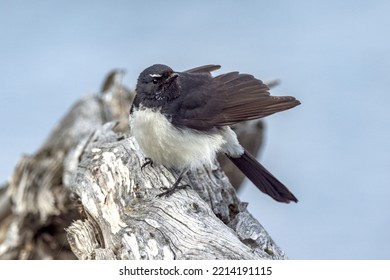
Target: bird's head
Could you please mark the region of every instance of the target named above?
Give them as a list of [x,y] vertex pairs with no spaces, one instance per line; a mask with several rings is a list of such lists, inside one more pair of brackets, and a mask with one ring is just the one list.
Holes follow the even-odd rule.
[[180,74],[174,71],[169,67],[165,65],[160,64],[156,64],[147,68],[140,74],[137,82],[136,91],[141,97],[146,99],[161,100],[165,100],[165,101],[173,99],[177,97],[179,93],[180,88],[179,79]]

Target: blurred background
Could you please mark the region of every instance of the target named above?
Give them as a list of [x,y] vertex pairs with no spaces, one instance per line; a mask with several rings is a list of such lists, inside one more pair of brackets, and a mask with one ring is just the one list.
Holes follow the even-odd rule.
[[271,90],[273,95],[291,95],[301,100],[302,106],[266,118],[266,139],[259,158],[270,171],[290,188],[300,201],[296,204],[284,205],[273,201],[247,182],[239,194],[242,200],[249,202],[249,209],[291,259],[390,259],[390,184],[390,112],[388,108],[390,101],[390,37],[388,36],[390,23],[390,1],[379,1],[182,1],[10,1],[0,0],[0,90],[1,94],[0,127],[0,183],[7,180],[21,155],[35,152],[71,105],[87,92],[98,92],[107,72],[114,68],[123,68],[127,70],[123,83],[134,89],[139,72],[152,64],[164,63],[179,71],[205,64],[222,64],[222,69],[218,73],[237,70],[251,74],[265,81],[279,78],[283,84]]

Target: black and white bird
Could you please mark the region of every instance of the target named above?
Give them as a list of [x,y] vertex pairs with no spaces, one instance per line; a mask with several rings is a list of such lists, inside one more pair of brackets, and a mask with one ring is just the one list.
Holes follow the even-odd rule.
[[168,196],[178,189],[186,186],[179,184],[183,176],[188,170],[197,168],[204,165],[212,166],[217,152],[224,153],[260,190],[280,202],[298,201],[296,197],[239,144],[235,132],[228,126],[244,121],[261,118],[296,106],[301,103],[293,97],[287,96],[270,96],[267,86],[261,81],[248,74],[232,72],[212,77],[211,72],[220,68],[220,65],[207,65],[181,72],[176,72],[166,65],[156,64],[145,69],[139,76],[136,88],[136,96],[130,111],[130,125],[131,133],[135,138],[149,163],[161,164],[169,168],[174,168],[181,171],[179,176],[173,186],[158,196]]

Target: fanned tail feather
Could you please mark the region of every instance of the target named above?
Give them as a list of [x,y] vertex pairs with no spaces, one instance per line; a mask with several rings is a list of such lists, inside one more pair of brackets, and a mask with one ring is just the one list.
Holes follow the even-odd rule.
[[232,157],[227,155],[230,160],[246,175],[259,190],[266,194],[267,194],[277,201],[287,203],[291,201],[298,202],[297,198],[289,191],[287,187],[276,178],[262,165],[251,155],[245,150],[243,155],[237,158]]

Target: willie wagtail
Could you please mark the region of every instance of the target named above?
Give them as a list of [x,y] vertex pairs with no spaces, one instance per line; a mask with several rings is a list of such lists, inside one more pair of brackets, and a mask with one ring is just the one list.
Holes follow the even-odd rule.
[[220,65],[207,65],[181,72],[176,72],[166,65],[156,64],[145,69],[139,76],[136,88],[136,96],[130,111],[130,125],[131,133],[137,141],[147,160],[146,164],[155,163],[181,170],[180,175],[172,187],[163,192],[158,196],[169,196],[177,189],[186,187],[179,182],[187,171],[204,165],[211,166],[215,158],[217,152],[222,152],[263,192],[280,202],[288,203],[292,201],[297,202],[297,198],[277,179],[240,145],[234,131],[228,126],[244,121],[261,118],[296,106],[301,103],[293,97],[287,96],[270,96],[267,86],[261,81],[248,74],[232,72],[213,77],[210,72],[219,69]]

